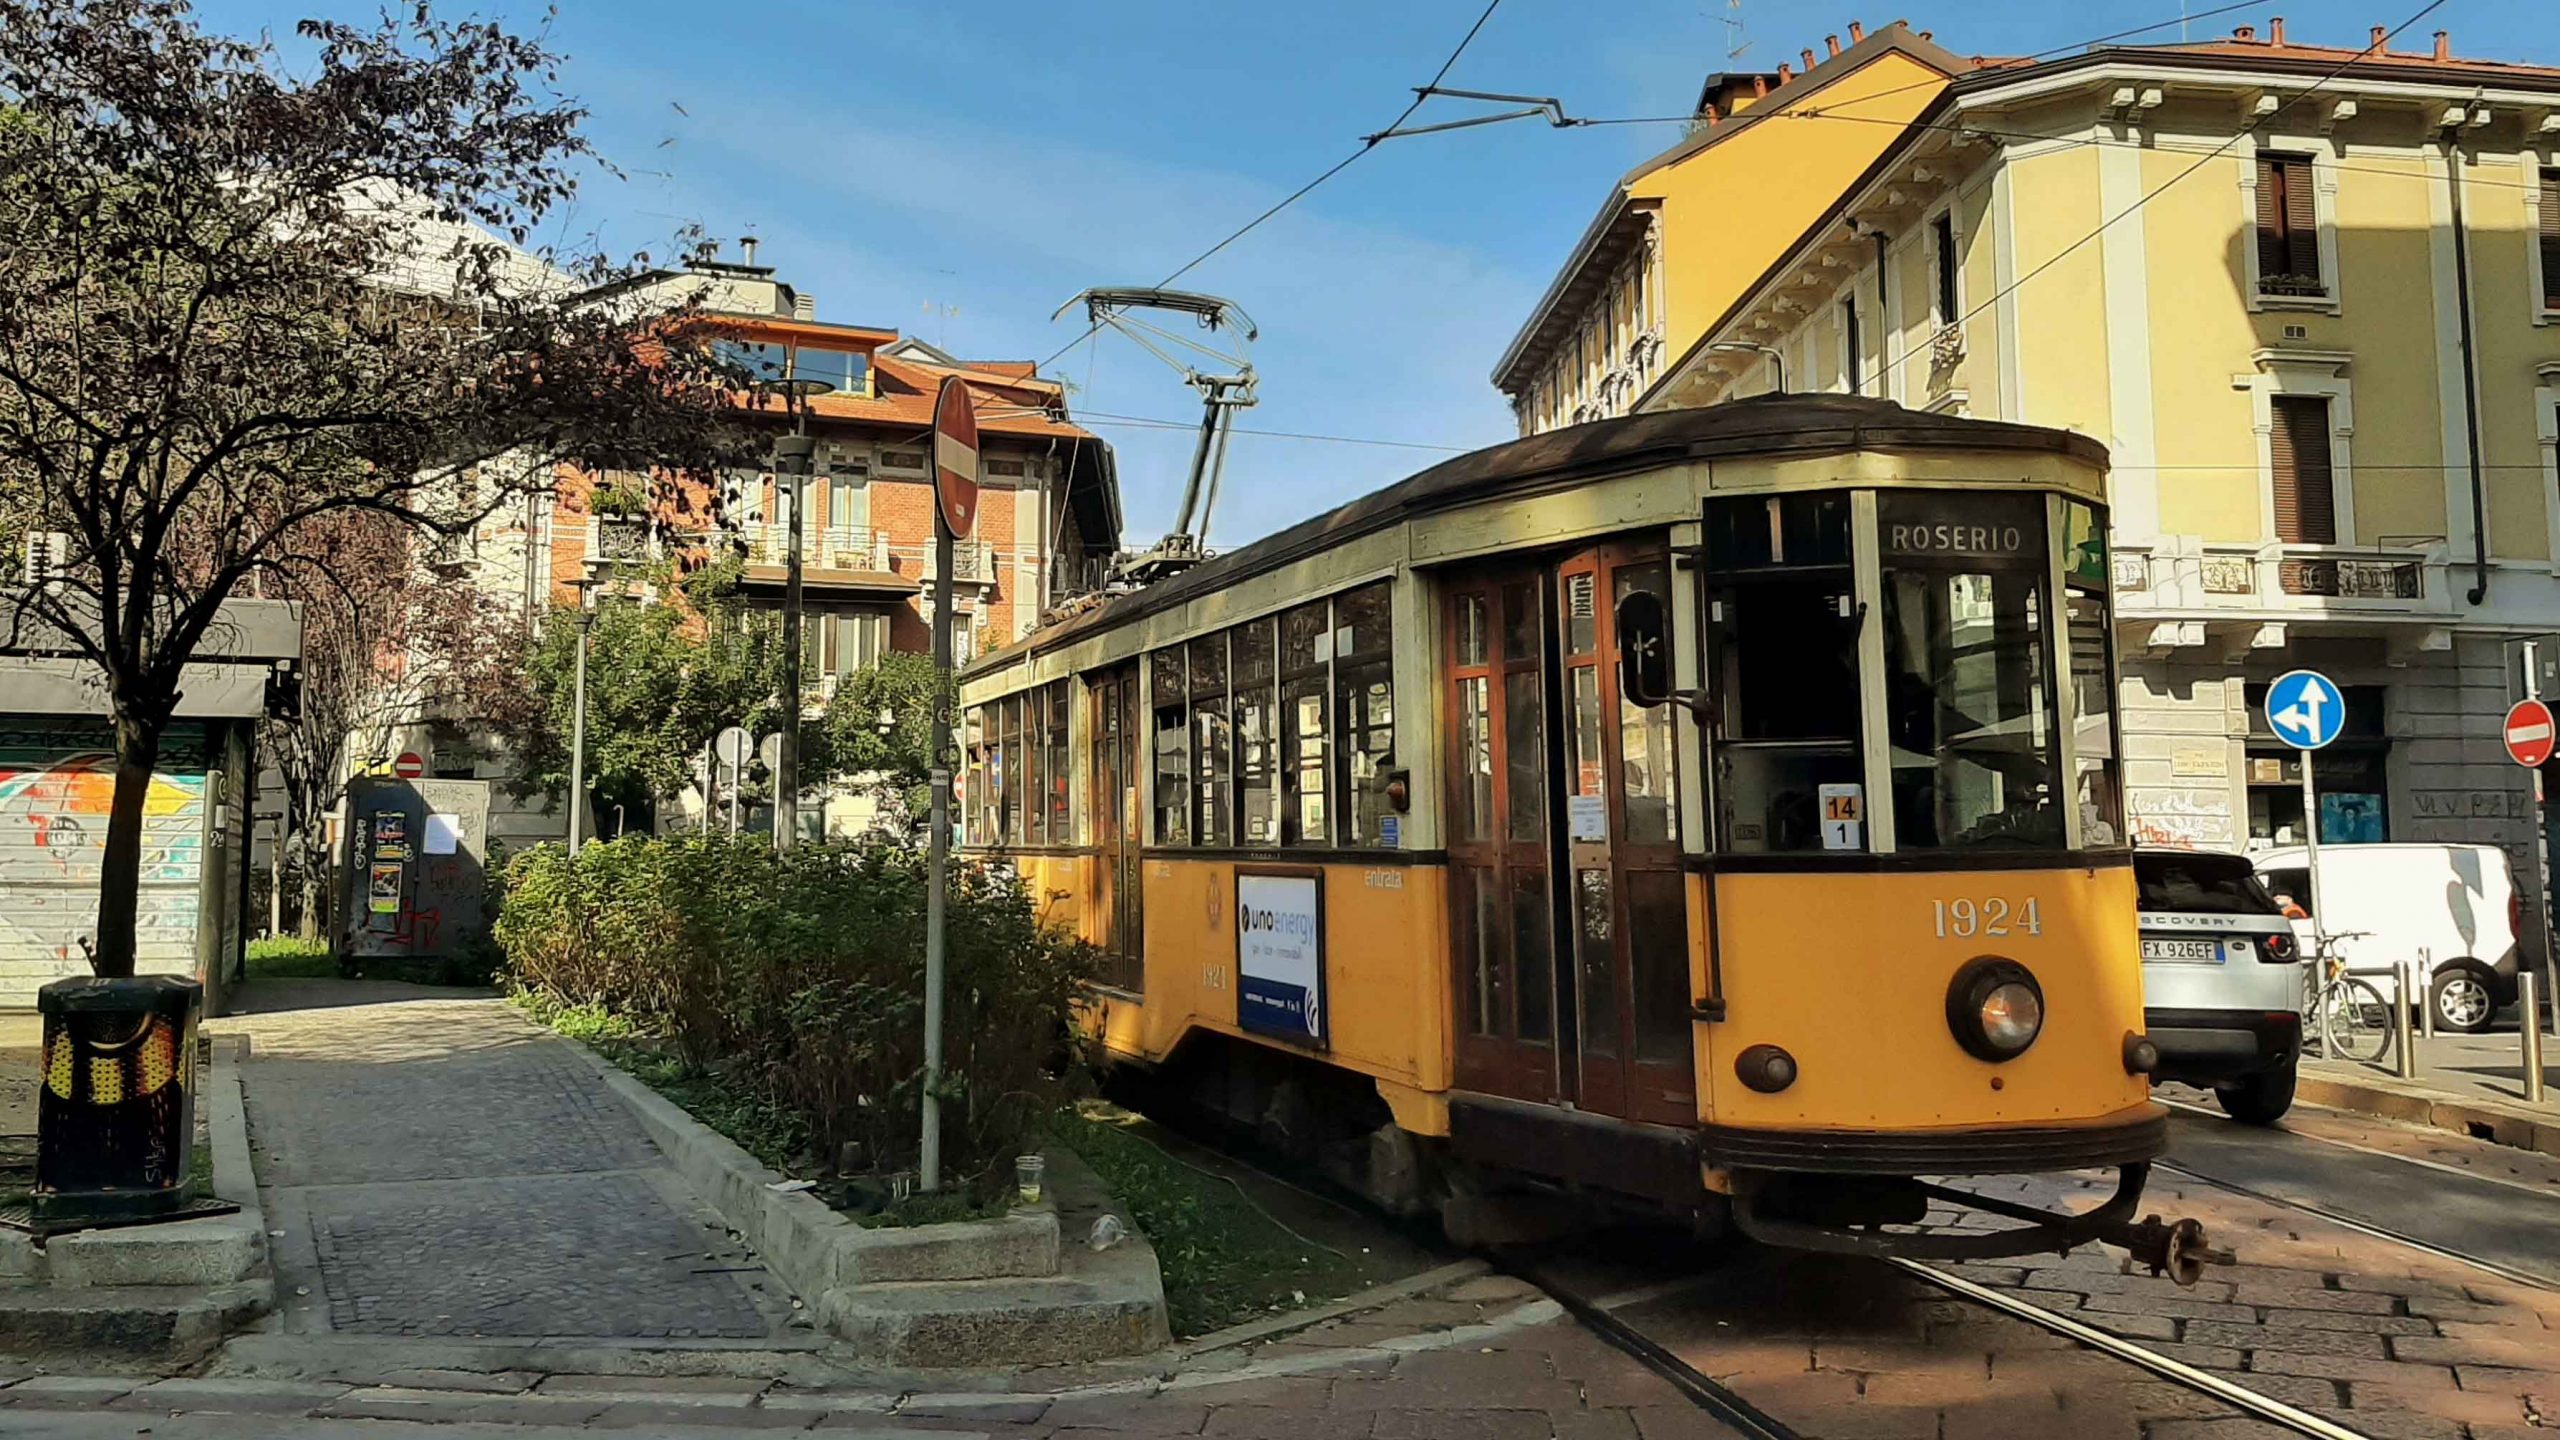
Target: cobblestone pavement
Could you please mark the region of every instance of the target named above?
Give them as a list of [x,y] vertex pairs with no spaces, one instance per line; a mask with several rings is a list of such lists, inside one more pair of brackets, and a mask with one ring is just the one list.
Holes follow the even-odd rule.
[[254,1012],[219,1024],[252,1038],[241,1072],[256,1167],[275,1243],[283,1324],[295,1332],[454,1337],[566,1337],[636,1341],[768,1337],[783,1330],[788,1299],[674,1175],[628,1114],[568,1048],[492,999],[376,982],[266,982],[246,992]]
[[716,1377],[423,1373],[391,1386],[238,1379],[143,1380],[0,1374],[0,1432],[25,1440],[94,1440],[150,1434],[154,1440],[343,1440],[396,1434],[522,1440],[604,1430],[672,1437],[777,1430],[912,1440],[1074,1440],[1078,1437],[1194,1435],[1297,1440],[1712,1440],[1729,1435],[1655,1375],[1561,1317],[1556,1306],[1513,1279],[1484,1276],[1258,1343],[1242,1343],[1116,1378],[1017,1376],[1002,1390],[897,1387],[822,1389]]

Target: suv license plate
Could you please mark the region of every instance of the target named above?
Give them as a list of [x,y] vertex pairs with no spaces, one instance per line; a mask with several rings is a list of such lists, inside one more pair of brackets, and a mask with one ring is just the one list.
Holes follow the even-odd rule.
[[2222,943],[2215,940],[2158,939],[2146,937],[2141,940],[2141,958],[2145,961],[2164,961],[2220,964],[2223,960]]

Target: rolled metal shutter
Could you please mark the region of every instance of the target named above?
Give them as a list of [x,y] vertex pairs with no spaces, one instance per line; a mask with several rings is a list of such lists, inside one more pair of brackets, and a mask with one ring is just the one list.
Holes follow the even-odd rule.
[[2289,544],[2333,544],[2337,541],[2329,429],[2329,402],[2323,397],[2280,396],[2272,398],[2271,465],[2277,538]]
[[[82,939],[94,937],[97,896],[114,782],[114,754],[103,726],[23,723],[0,729],[0,1008],[32,1008],[36,990],[51,979],[89,973]],[[206,740],[200,727],[173,726],[146,801],[137,923],[138,972],[195,974],[204,865],[208,785]]]

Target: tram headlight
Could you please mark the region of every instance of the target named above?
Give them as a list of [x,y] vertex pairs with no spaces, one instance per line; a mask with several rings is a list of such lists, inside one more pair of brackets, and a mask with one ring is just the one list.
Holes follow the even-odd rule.
[[1947,1017],[1953,1035],[1965,1051],[1985,1061],[2000,1062],[2016,1057],[2032,1045],[2039,1034],[2045,1017],[2041,987],[2026,967],[2004,958],[1985,956],[1968,963],[1956,976],[1947,995]]

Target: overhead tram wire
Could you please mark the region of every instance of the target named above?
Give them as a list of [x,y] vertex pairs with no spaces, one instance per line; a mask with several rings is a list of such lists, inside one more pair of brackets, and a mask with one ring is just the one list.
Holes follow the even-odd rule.
[[[1375,148],[1384,132],[1398,128],[1428,100],[1428,92],[1444,80],[1496,11],[1503,0],[1489,0],[1472,25],[1436,71],[1428,85],[1420,89],[1401,113],[1384,130],[1364,140],[1355,150],[1158,281],[1154,288],[1165,288],[1333,178]],[[1096,335],[1102,326],[1098,322],[1038,363],[1043,369],[1077,345]]]

